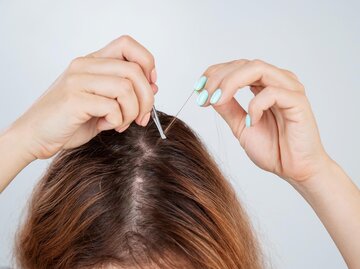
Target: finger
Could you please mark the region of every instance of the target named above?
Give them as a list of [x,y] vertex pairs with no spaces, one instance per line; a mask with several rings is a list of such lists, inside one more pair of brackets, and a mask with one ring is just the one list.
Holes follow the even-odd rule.
[[306,96],[302,93],[285,89],[278,87],[268,86],[261,91],[250,101],[248,111],[251,118],[252,124],[256,124],[261,118],[265,110],[267,110],[272,107],[276,107],[281,109],[281,112],[285,119],[291,120],[293,121],[300,120],[299,116],[304,114],[299,112],[301,112],[305,110],[307,102]]
[[243,65],[248,61],[246,60],[237,60],[229,62],[215,65],[209,67],[203,74],[203,75],[207,77],[207,80],[204,89],[206,89],[210,92],[213,92],[219,85],[226,75],[230,73]]
[[[154,94],[157,90],[157,86],[151,86],[145,77],[139,65],[135,63],[123,61],[112,59],[103,59],[105,58],[91,59],[79,58],[78,60],[73,62],[70,67],[70,72],[83,72],[95,74],[99,74],[114,75],[131,80],[134,86],[135,93],[136,93],[139,104],[139,113],[136,122],[142,125],[142,120],[147,113],[150,112],[154,103]],[[83,75],[87,79],[92,80],[91,75],[87,76]],[[86,83],[84,79],[82,83]]]
[[216,90],[219,91],[218,88],[221,82],[226,76],[246,63],[246,60],[237,60],[226,63],[210,66],[203,74],[207,79],[204,87],[201,91],[199,96],[197,100],[198,105],[203,106],[207,106],[215,103],[218,101],[211,98]]
[[151,81],[151,77],[156,80],[156,76],[155,65],[155,61],[153,55],[144,47],[130,36],[124,35],[114,40],[109,44],[103,48],[99,50],[88,55],[88,56],[92,57],[111,58],[116,58],[121,60],[125,60],[136,63],[141,67],[146,77],[149,82],[156,83],[156,81]]
[[117,84],[117,86],[111,87],[112,86],[101,88],[90,88],[86,91],[98,95],[102,95],[109,98],[116,99],[120,107],[123,119],[122,127],[130,124],[138,117],[139,113],[139,106],[137,97],[133,88],[133,86],[130,80],[116,77],[112,83],[113,85]]
[[218,88],[222,89],[221,90],[221,97],[215,105],[220,105],[225,103],[231,99],[239,89],[248,86],[264,86],[262,87],[270,86],[279,87],[291,90],[300,92],[304,92],[303,85],[298,81],[284,72],[277,68],[273,66],[263,62],[259,60],[253,60],[255,61],[250,61],[233,71],[224,78],[221,82]]
[[155,95],[158,91],[158,86],[155,84],[151,84],[152,89]]
[[282,71],[286,73],[287,75],[292,77],[293,79],[298,80],[298,77],[292,72],[286,69],[279,69]]
[[204,87],[205,89],[210,85],[205,83],[207,83],[207,79],[210,77],[219,70],[227,66],[231,63],[237,62],[239,60],[235,60],[235,61],[228,62],[216,64],[208,67],[206,70],[197,82],[195,83],[194,88],[195,91],[201,91]]
[[[73,60],[70,64],[68,70],[69,73],[86,73],[97,74],[112,75],[123,76],[124,74],[123,68],[124,67],[120,66],[127,62],[125,61],[113,58],[98,58],[78,57]],[[154,95],[158,92],[158,88],[156,84],[152,83],[151,82],[150,87]],[[146,82],[145,87],[148,87]]]
[[125,131],[130,125],[125,125],[124,127],[120,127],[115,129],[116,131],[120,132],[120,133]]
[[81,116],[80,117],[81,124],[86,122],[94,117],[100,118],[97,124],[97,128],[99,131],[112,129],[117,128],[123,126],[123,119],[121,111],[118,102],[112,99],[101,96],[90,94],[84,93],[79,95],[79,96],[74,107],[78,110],[77,114]]
[[71,75],[68,79],[68,86],[71,90],[76,87],[80,87],[82,92],[96,95],[101,96],[112,99],[117,102],[122,112],[122,121],[126,124],[130,124],[133,120],[137,118],[139,114],[139,106],[138,99],[133,88],[133,86],[130,80],[115,76],[98,75],[86,74],[77,74],[75,75]]
[[235,137],[240,138],[240,136],[245,125],[244,122],[245,122],[246,112],[243,108],[234,97],[230,101],[225,104],[216,106],[213,107],[227,123],[235,136]]

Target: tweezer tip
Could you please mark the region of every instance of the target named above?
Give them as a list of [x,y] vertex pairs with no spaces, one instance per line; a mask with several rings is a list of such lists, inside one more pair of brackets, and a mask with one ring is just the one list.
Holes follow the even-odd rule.
[[162,128],[160,121],[158,117],[157,112],[155,108],[155,106],[153,106],[152,113],[151,113],[153,120],[154,121],[157,128],[160,134],[160,136],[163,140],[167,138],[166,137]]
[[167,139],[166,135],[164,133],[160,133],[160,135],[163,140]]

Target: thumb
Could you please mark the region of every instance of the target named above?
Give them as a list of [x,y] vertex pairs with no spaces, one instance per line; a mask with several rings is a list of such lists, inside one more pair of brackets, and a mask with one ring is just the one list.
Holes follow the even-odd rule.
[[227,102],[223,104],[219,105],[213,105],[214,108],[221,116],[227,123],[235,136],[239,139],[242,132],[245,126],[245,118],[247,114],[245,110],[243,108],[234,97]]
[[88,57],[111,58],[115,58],[132,62],[139,64],[147,78],[147,79],[153,83],[156,83],[156,79],[155,62],[153,55],[142,45],[134,39],[128,35],[124,35],[114,40],[106,46],[99,50],[88,55]]

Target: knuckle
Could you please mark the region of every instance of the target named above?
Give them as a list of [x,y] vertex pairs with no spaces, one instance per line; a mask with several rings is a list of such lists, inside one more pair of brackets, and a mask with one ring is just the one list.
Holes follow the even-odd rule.
[[294,79],[298,80],[298,78],[292,71],[285,69],[281,69],[281,70]]
[[251,62],[257,65],[262,65],[266,63],[262,60],[260,59],[253,59]]
[[220,83],[222,79],[222,78],[219,74],[215,73],[215,74],[209,77],[206,83],[205,87],[208,91],[210,89],[208,88],[213,88],[220,84]]
[[245,64],[249,62],[249,60],[245,59],[239,59],[235,60],[231,63],[238,65],[240,65],[240,66]]
[[75,71],[73,70],[78,70],[85,58],[86,57],[78,57],[74,59],[70,62],[69,66],[69,70]]
[[300,82],[298,82],[298,84],[299,92],[301,92],[304,96],[305,94],[305,86]]
[[304,94],[300,92],[293,92],[296,97],[296,99],[300,100],[302,102],[308,102],[308,100],[305,94]]
[[147,66],[151,67],[155,65],[155,59],[153,55],[149,52],[147,57],[144,58],[144,61]]
[[232,84],[232,79],[231,77],[227,77],[225,78],[221,81],[220,88],[225,90],[230,88]]
[[222,66],[224,65],[222,64],[214,64],[216,65],[212,65],[208,67],[204,73],[207,77],[209,77],[213,75],[214,75],[215,72]]
[[132,73],[139,74],[143,71],[142,70],[139,64],[133,62],[129,62],[129,67]]
[[119,37],[118,40],[120,42],[126,44],[124,43],[129,43],[133,41],[133,38],[129,35],[123,35]]
[[258,70],[263,69],[266,64],[265,62],[259,59],[255,59],[248,62],[253,68],[254,68]]
[[119,83],[121,88],[124,89],[126,93],[130,93],[128,92],[132,91],[132,89],[133,87],[131,82],[127,79],[120,79]]

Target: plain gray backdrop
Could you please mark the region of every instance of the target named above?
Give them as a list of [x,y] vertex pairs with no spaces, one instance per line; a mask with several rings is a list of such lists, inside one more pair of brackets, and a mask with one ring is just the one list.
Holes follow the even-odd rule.
[[[241,58],[253,59],[259,58],[278,66],[294,71],[305,86],[320,129],[323,143],[331,157],[339,163],[359,186],[359,159],[357,154],[360,148],[359,107],[360,93],[360,32],[359,1],[161,1],[71,1],[24,1],[0,1],[0,129],[4,129],[30,106],[67,66],[73,58],[84,55],[100,48],[120,35],[129,34],[147,47],[155,56],[157,65],[159,93],[155,96],[158,109],[171,114],[176,113],[192,90],[194,82],[209,65]],[[188,123],[202,138],[237,191],[242,202],[247,209],[262,243],[269,268],[293,269],[308,268],[345,268],[345,264],[330,237],[312,210],[290,185],[272,174],[262,171],[250,161],[226,125],[211,107],[201,108],[195,105],[195,95],[185,107],[179,117]],[[0,266],[11,266],[14,235],[26,208],[27,200],[34,186],[51,160],[37,160],[24,169],[0,196]],[[245,108],[252,96],[246,87],[236,95]]]

